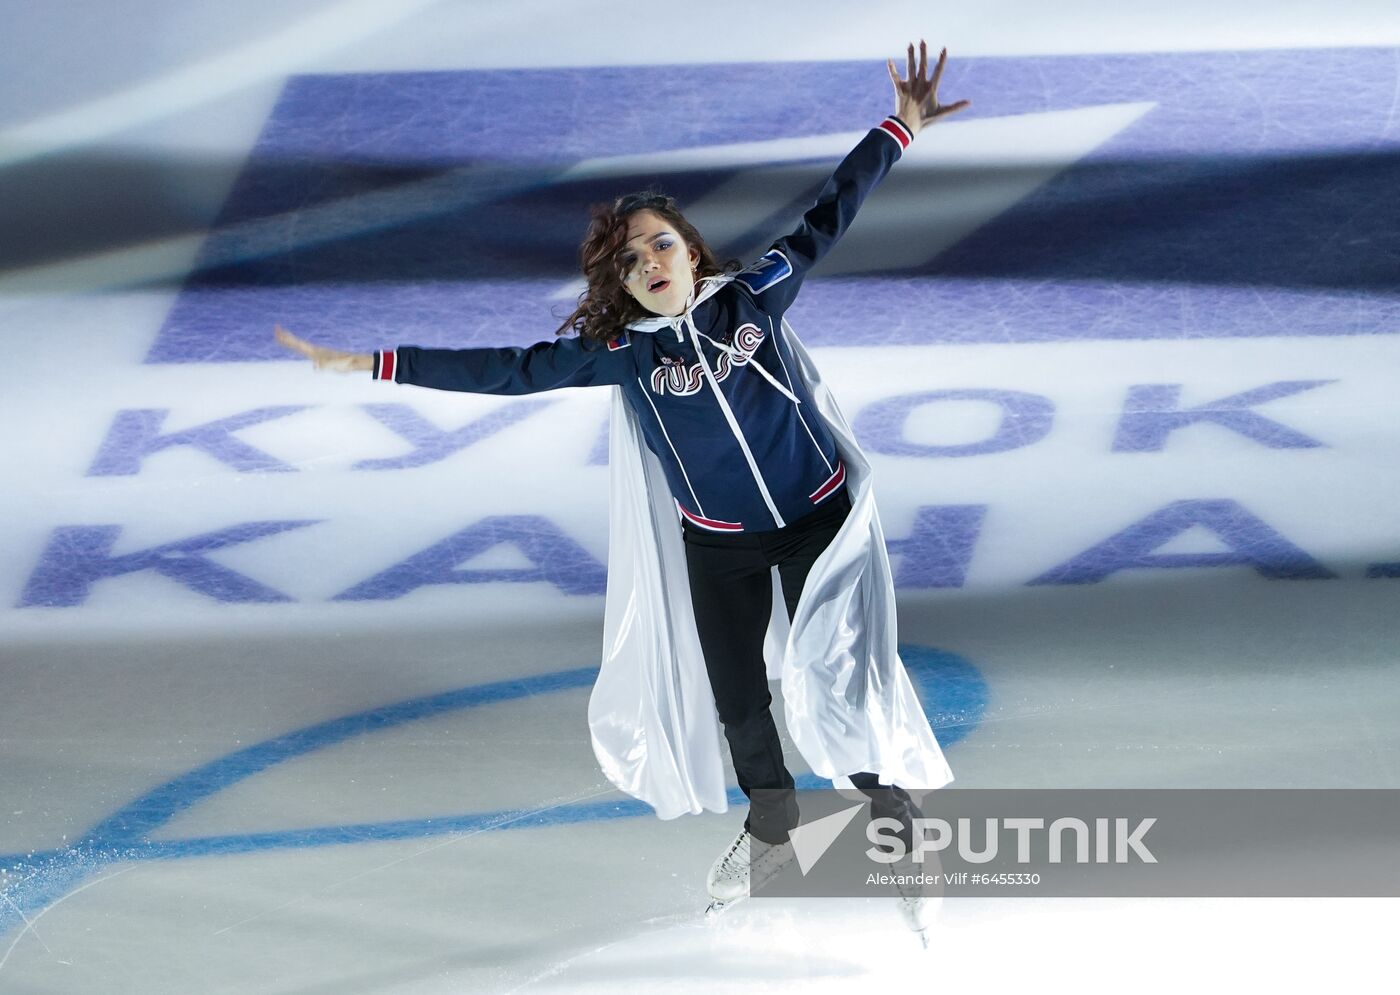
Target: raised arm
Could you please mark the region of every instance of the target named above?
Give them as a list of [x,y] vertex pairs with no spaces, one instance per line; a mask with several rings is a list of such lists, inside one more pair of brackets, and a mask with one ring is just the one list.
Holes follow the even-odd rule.
[[795,298],[807,273],[823,258],[850,227],[861,204],[899,158],[916,135],[928,124],[971,105],[966,99],[947,106],[937,101],[937,88],[946,60],[946,48],[940,55],[931,80],[927,75],[927,44],[920,42],[920,60],[916,71],[913,44],[908,51],[909,80],[901,79],[891,59],[887,65],[895,87],[896,111],[868,133],[843,160],[821,190],[815,202],[792,233],[777,240],[765,254],[736,277],[750,289],[763,310],[776,316],[784,312]]
[[374,379],[446,390],[507,395],[526,394],[567,387],[622,383],[631,373],[630,347],[605,345],[579,338],[567,337],[526,347],[488,347],[457,349],[436,349],[401,345],[394,349],[365,354],[349,353],[314,345],[277,326],[275,335],[280,344],[311,359],[316,368],[342,372],[369,371]]

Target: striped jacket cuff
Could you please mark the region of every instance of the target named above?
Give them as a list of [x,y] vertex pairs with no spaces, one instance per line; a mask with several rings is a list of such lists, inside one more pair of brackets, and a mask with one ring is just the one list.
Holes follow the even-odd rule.
[[395,381],[395,375],[397,368],[397,349],[384,351],[376,351],[372,354],[374,359],[372,376],[374,380]]
[[884,131],[898,142],[902,151],[907,148],[913,138],[913,134],[905,123],[896,116],[890,115],[878,126],[878,130]]

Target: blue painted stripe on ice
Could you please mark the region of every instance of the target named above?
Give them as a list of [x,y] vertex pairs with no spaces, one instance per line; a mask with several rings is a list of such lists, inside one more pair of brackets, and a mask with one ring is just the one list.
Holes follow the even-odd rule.
[[163,785],[135,800],[92,829],[84,838],[95,844],[120,844],[138,840],[194,804],[246,778],[292,758],[337,744],[356,736],[379,731],[456,710],[507,701],[524,696],[589,686],[596,679],[598,667],[583,668],[468,687],[415,699],[310,726],[227,755]]
[[[150,841],[149,834],[198,802],[276,764],[353,738],[450,711],[504,702],[525,696],[590,686],[599,668],[585,667],[531,677],[498,681],[405,701],[310,726],[230,754],[179,777],[132,801],[68,847],[22,855],[0,856],[0,866],[10,875],[0,896],[0,936],[112,863],[232,855],[274,850],[409,839],[449,834],[552,826],[646,815],[651,806],[629,798],[408,820],[172,840]],[[927,714],[945,748],[965,736],[982,719],[988,689],[976,667],[957,655],[929,647],[901,646],[899,650]],[[809,773],[794,778],[799,789],[826,787],[829,781]],[[726,793],[731,806],[746,802],[736,786]]]

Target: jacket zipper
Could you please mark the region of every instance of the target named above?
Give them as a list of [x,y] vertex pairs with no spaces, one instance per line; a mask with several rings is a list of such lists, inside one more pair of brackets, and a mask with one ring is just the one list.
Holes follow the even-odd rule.
[[786,525],[774,502],[758,467],[757,463],[715,378],[704,355],[693,320],[688,312],[683,315],[683,321],[687,326],[704,374],[717,400],[719,406],[750,467],[753,477],[764,500],[778,527],[783,529]]

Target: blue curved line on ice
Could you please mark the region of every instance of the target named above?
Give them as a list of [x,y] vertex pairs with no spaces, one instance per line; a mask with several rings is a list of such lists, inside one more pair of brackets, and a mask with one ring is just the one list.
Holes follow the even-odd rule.
[[[149,835],[198,802],[275,765],[359,736],[445,713],[529,696],[591,686],[599,668],[586,667],[525,678],[505,680],[423,697],[320,723],[226,755],[147,792],[95,826],[79,841],[63,848],[24,855],[0,856],[0,866],[12,876],[1,893],[6,900],[0,907],[0,935],[112,863],[237,854],[268,850],[408,839],[452,833],[549,826],[650,814],[650,805],[628,798],[562,805],[544,809],[515,809],[432,818],[160,841],[149,840]],[[927,647],[900,646],[900,652],[942,746],[961,740],[982,719],[988,688],[976,667],[958,655]],[[811,773],[795,778],[800,789],[825,787],[830,782]],[[731,804],[742,804],[745,798],[736,786],[727,793]]]

